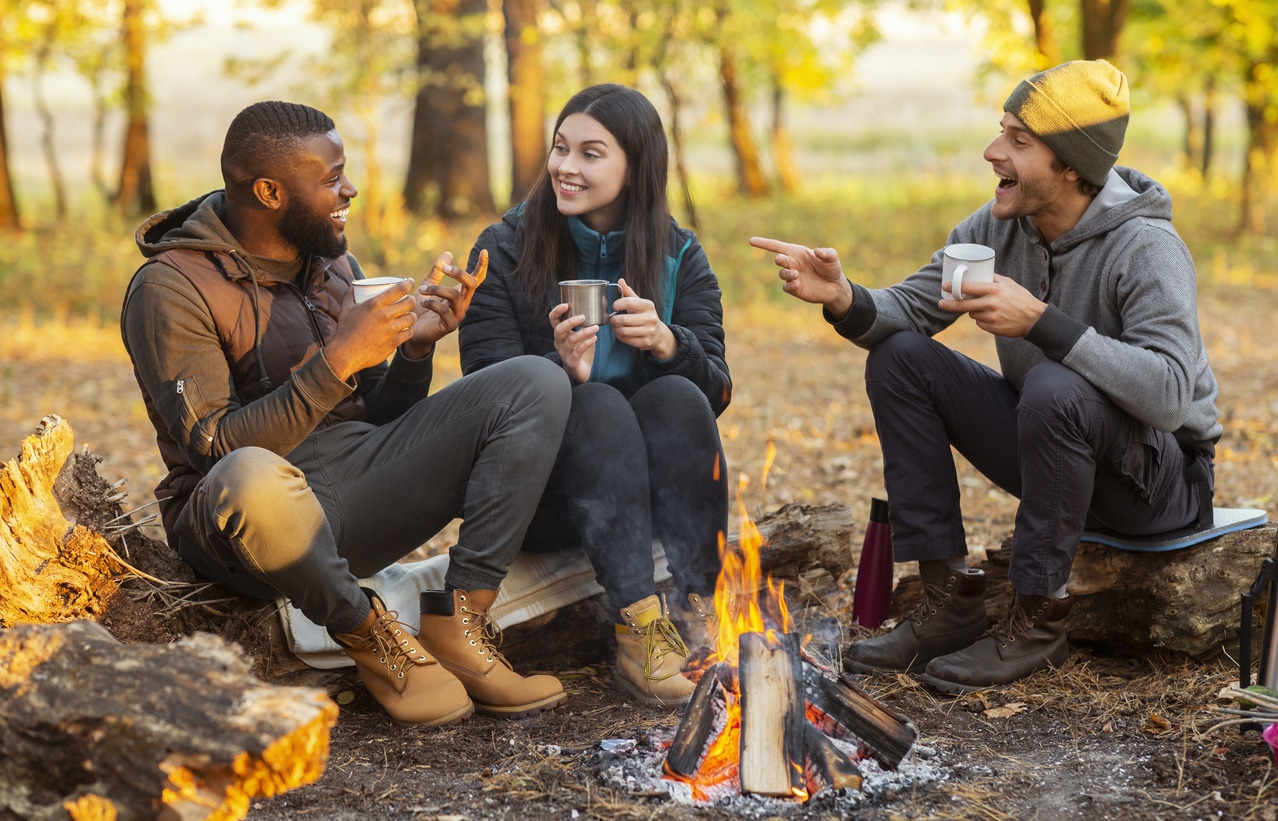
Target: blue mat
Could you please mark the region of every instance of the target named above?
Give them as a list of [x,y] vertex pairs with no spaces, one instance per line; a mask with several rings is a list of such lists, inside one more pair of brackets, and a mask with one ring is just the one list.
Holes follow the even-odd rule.
[[1267,524],[1268,519],[1266,511],[1258,509],[1213,508],[1213,525],[1205,528],[1190,527],[1164,533],[1140,537],[1126,535],[1104,530],[1084,531],[1081,541],[1101,544],[1125,550],[1141,552],[1163,552],[1187,547],[1226,534]]

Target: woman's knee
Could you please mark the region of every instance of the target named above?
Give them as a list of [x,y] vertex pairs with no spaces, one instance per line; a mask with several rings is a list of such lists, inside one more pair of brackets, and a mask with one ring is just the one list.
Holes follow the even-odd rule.
[[705,419],[714,420],[714,415],[708,399],[692,381],[683,376],[667,375],[651,381],[638,390],[630,399],[630,404],[639,418],[648,419],[663,417],[678,420]]

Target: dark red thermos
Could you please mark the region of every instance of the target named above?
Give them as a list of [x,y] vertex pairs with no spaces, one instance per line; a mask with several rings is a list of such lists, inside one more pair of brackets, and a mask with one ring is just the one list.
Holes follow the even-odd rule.
[[853,618],[862,628],[874,629],[880,626],[887,617],[892,592],[894,563],[890,527],[888,520],[889,503],[885,500],[873,498],[856,576],[853,604]]

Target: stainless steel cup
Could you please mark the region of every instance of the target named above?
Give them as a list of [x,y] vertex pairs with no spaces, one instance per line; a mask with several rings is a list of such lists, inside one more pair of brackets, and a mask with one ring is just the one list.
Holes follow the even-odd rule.
[[615,312],[610,310],[609,289],[616,287],[620,296],[620,288],[617,284],[602,280],[582,279],[582,280],[559,281],[560,302],[569,304],[568,316],[581,315],[585,317],[583,326],[604,325]]

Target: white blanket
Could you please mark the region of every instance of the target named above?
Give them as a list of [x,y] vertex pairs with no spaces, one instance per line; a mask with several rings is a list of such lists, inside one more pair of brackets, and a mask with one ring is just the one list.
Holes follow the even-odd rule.
[[[572,603],[602,593],[592,568],[582,550],[565,550],[546,553],[520,553],[510,568],[490,611],[491,618],[502,628],[522,623]],[[429,590],[443,590],[448,563],[447,554],[422,561],[396,564],[359,583],[376,591],[389,610],[396,611],[398,619],[416,631],[420,620],[419,593]],[[284,598],[276,602],[290,650],[309,666],[321,669],[332,669],[354,664],[323,627],[313,623]],[[660,542],[654,541],[655,581],[660,582],[671,578]]]

